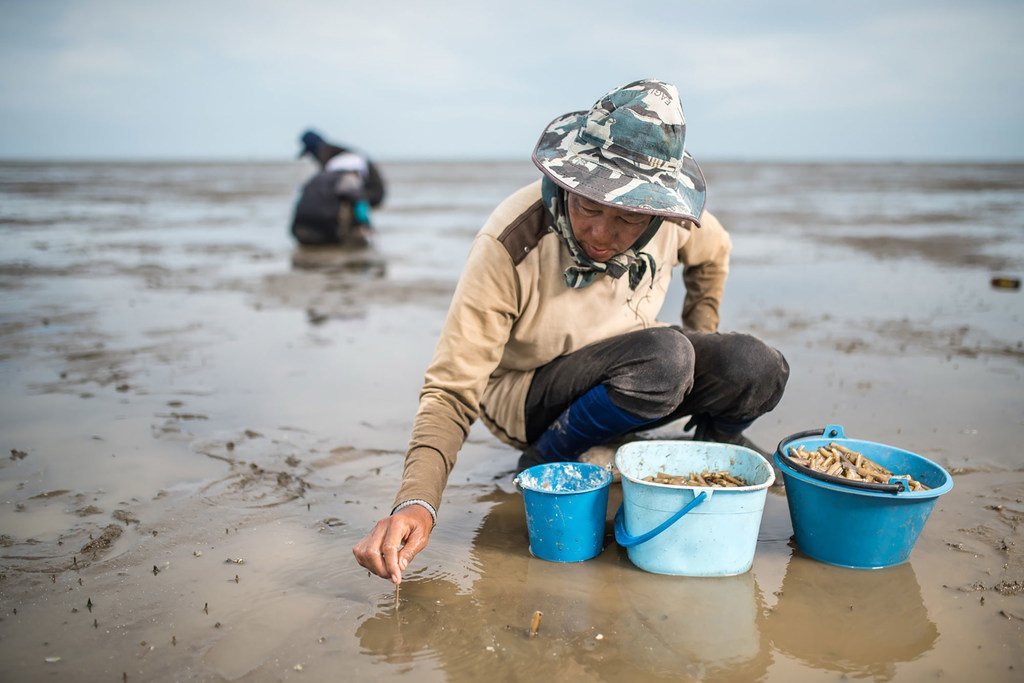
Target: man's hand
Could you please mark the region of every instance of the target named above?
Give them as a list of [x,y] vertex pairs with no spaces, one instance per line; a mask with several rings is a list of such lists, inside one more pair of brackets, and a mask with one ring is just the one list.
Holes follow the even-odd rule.
[[389,579],[396,584],[400,584],[403,572],[416,554],[426,547],[433,525],[433,520],[429,511],[421,505],[415,504],[408,506],[388,517],[378,521],[370,532],[358,543],[353,547],[353,552],[359,564],[380,577]]

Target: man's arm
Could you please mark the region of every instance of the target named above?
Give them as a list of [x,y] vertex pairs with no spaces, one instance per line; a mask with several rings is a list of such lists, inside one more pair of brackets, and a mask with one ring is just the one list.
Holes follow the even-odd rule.
[[729,270],[729,259],[732,245],[730,237],[716,217],[705,211],[701,217],[701,227],[691,227],[689,238],[681,249],[680,258],[684,266],[682,276],[686,291],[681,320],[685,329],[712,332],[717,330],[719,322],[719,309],[724,293],[724,289]]
[[383,202],[386,192],[384,180],[377,165],[372,161],[367,159],[368,170],[365,189],[368,203],[375,208]]
[[[472,424],[479,416],[479,401],[489,377],[499,363],[518,311],[518,283],[513,264],[506,250],[491,236],[477,236],[453,298],[433,359],[426,373],[403,471],[402,483],[395,501],[396,512],[380,522],[353,550],[359,563],[374,573],[398,583],[407,564],[427,543],[433,524],[431,507],[436,514],[449,475]],[[426,504],[404,505],[411,501],[421,501]]]

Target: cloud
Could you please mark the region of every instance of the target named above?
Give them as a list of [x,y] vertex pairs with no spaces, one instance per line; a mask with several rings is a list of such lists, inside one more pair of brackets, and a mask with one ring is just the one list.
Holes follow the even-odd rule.
[[[878,140],[861,140],[863,151],[887,152],[896,133],[918,124],[918,154],[932,151],[946,137],[937,122],[945,117],[963,125],[959,144],[969,149],[973,128],[999,128],[1011,154],[1024,155],[1024,144],[1010,119],[1024,115],[1024,97],[1018,84],[1024,49],[1015,34],[1024,17],[1022,5],[995,0],[833,4],[781,0],[775,3],[686,3],[652,0],[622,16],[621,2],[592,0],[585,6],[523,0],[508,6],[459,0],[441,3],[306,0],[293,3],[184,0],[162,4],[101,0],[0,4],[0,154],[100,153],[89,139],[108,140],[105,154],[274,155],[293,153],[295,135],[306,125],[317,125],[390,155],[525,155],[545,122],[565,111],[585,108],[611,87],[647,75],[679,84],[688,118],[712,153],[734,153],[740,141],[750,154],[801,149],[800,129],[821,134],[807,146],[815,152],[849,152],[849,135],[829,131],[867,126]],[[793,138],[784,146],[752,132],[768,127]]]
[[857,21],[831,27],[827,32],[809,31],[796,27],[757,37],[699,36],[680,42],[673,55],[687,66],[682,79],[694,96],[716,99],[729,108],[740,106],[746,111],[775,111],[820,112],[928,105],[951,95],[958,98],[987,101],[1021,109],[1018,69],[1024,65],[1024,45],[1015,36],[1024,14],[1017,6],[1003,5],[992,8],[960,7],[910,11],[895,6],[886,12],[866,14]]

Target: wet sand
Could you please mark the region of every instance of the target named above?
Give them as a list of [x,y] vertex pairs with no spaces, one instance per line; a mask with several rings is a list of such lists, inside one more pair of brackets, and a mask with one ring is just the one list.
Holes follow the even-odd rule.
[[[0,678],[7,680],[422,680],[777,680],[1018,680],[1024,664],[1024,470],[1019,453],[1024,436],[1024,293],[991,289],[991,274],[1024,272],[1024,245],[1016,222],[1024,190],[1024,169],[996,169],[977,191],[991,194],[990,212],[873,203],[870,217],[827,195],[845,182],[842,167],[786,171],[753,165],[711,165],[706,170],[735,245],[722,329],[752,331],[784,351],[794,372],[782,403],[748,432],[766,447],[795,432],[839,422],[851,437],[898,445],[934,460],[954,473],[954,489],[940,498],[907,563],[877,571],[847,570],[812,561],[795,548],[784,488],[770,490],[751,572],[736,577],[708,579],[659,576],[638,570],[608,534],[599,558],[568,566],[530,558],[522,501],[510,482],[517,454],[476,425],[452,475],[431,544],[410,567],[400,592],[355,565],[350,548],[392,504],[422,377],[470,238],[501,196],[534,177],[529,165],[390,165],[391,195],[373,249],[358,253],[296,249],[285,232],[294,187],[310,170],[302,165],[2,166],[0,341]],[[796,176],[815,217],[799,219],[768,192],[743,202],[751,187],[790,186]],[[958,171],[939,168],[922,176],[940,192]],[[673,322],[682,296],[677,290],[666,305],[665,319]],[[545,612],[538,637],[527,634],[534,610]],[[906,215],[919,219],[913,230],[892,234]],[[646,436],[679,438],[680,423]],[[607,518],[622,498],[614,486]]]

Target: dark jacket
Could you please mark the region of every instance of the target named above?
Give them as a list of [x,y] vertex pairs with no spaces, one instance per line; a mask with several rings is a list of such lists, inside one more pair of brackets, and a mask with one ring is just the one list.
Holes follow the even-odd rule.
[[[385,195],[384,180],[376,164],[371,160],[367,158],[368,172],[365,188],[366,198],[374,209],[383,202]],[[316,148],[313,154],[323,170],[329,160],[340,153],[348,152],[360,154],[353,150],[326,142],[321,142]]]

